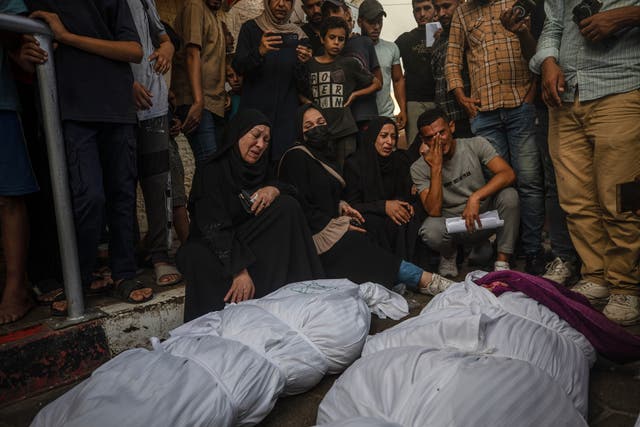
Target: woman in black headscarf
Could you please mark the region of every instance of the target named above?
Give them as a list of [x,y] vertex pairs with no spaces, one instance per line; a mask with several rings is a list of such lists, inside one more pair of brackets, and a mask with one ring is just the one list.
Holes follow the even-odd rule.
[[265,295],[281,286],[291,282],[323,277],[323,271],[302,211],[297,201],[287,193],[292,194],[291,187],[268,179],[269,161],[267,153],[270,140],[270,124],[267,118],[257,110],[239,111],[229,125],[225,138],[225,144],[211,160],[196,169],[189,204],[191,227],[188,241],[178,252],[178,266],[187,279],[185,309],[185,321],[224,307],[224,302],[237,302]]
[[323,265],[327,278],[348,278],[357,283],[371,281],[391,287],[398,283],[416,286],[420,292],[435,294],[451,282],[435,274],[429,273],[385,250],[367,238],[362,215],[340,197],[346,184],[339,171],[335,161],[335,156],[326,121],[319,108],[310,103],[298,109],[299,144],[286,151],[280,163],[279,170],[280,179],[295,186],[299,200],[313,234],[313,239]]
[[396,151],[398,136],[397,126],[392,119],[385,117],[377,117],[371,121],[363,136],[360,147],[345,161],[344,174],[346,185],[344,198],[363,215],[366,221],[365,226],[368,232],[380,246],[407,260],[414,260],[415,249],[418,238],[418,230],[425,215],[421,204],[416,202],[410,172],[410,165],[404,152]]

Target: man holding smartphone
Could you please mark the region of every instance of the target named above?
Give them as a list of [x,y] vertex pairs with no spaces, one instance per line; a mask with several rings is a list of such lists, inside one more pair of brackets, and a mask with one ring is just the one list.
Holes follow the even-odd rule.
[[638,263],[640,256],[640,219],[631,212],[619,213],[616,208],[616,185],[634,180],[640,173],[640,51],[640,1],[546,0],[547,19],[534,56],[530,63],[531,69],[542,76],[542,96],[549,109],[549,148],[556,172],[560,204],[567,213],[567,222],[574,245],[583,262],[581,282],[573,289],[594,302],[608,302],[603,312],[609,319],[623,325],[640,323],[640,270]]

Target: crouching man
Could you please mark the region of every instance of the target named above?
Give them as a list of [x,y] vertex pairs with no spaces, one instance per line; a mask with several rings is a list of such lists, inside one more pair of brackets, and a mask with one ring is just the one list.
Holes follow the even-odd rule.
[[[420,151],[421,157],[411,165],[411,175],[428,216],[418,232],[425,243],[440,254],[439,275],[458,276],[456,261],[458,243],[470,244],[475,249],[486,243],[493,233],[497,233],[497,259],[494,266],[495,270],[510,269],[509,262],[518,235],[519,221],[519,202],[516,190],[510,187],[515,181],[515,173],[505,160],[499,156],[490,143],[483,137],[454,140],[455,122],[450,120],[440,108],[423,113],[417,120],[421,141]],[[484,212],[496,209],[504,222],[504,227],[492,230],[483,230],[479,215]],[[467,232],[450,234],[446,230],[445,219],[459,217],[465,218]],[[483,165],[492,172],[493,177],[487,182],[483,174]]]

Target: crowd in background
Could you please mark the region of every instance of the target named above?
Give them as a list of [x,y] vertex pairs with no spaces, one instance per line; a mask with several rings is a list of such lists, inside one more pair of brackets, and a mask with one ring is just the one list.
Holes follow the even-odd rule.
[[[301,0],[307,22],[300,26],[290,22],[295,0],[265,0],[261,14],[243,23],[236,38],[225,22],[226,10],[235,6],[218,0],[184,0],[173,23],[162,22],[153,0],[1,0],[0,13],[21,14],[47,22],[58,45],[50,58],[33,37],[3,33],[0,54],[0,214],[6,276],[0,311],[0,325],[22,318],[38,302],[51,305],[53,315],[65,315],[67,306],[59,272],[47,174],[33,73],[35,65],[54,60],[84,294],[108,294],[133,304],[151,300],[154,290],[135,279],[140,266],[152,267],[157,287],[187,282],[186,319],[265,293],[290,281],[323,277],[347,277],[357,282],[373,280],[391,287],[401,283],[433,295],[458,276],[458,266],[464,258],[496,270],[507,270],[522,256],[526,272],[570,286],[594,303],[603,302],[605,316],[623,325],[640,322],[640,217],[619,200],[619,186],[640,178],[640,1],[597,2],[572,0],[412,0],[415,26],[392,41],[380,38],[387,14],[379,0],[363,0],[356,13],[342,0]],[[182,133],[187,139],[197,166],[190,198],[175,138]],[[135,214],[137,183],[144,198],[149,230],[141,242]],[[496,209],[505,225],[497,229],[483,229],[480,214]],[[466,231],[454,233],[447,229],[446,218],[463,218]],[[175,265],[170,253],[173,229],[182,245]],[[109,265],[97,264],[100,246],[108,240]],[[551,249],[543,247],[545,222]],[[41,294],[33,297],[28,282],[34,283]],[[407,150],[397,147],[404,133]]]

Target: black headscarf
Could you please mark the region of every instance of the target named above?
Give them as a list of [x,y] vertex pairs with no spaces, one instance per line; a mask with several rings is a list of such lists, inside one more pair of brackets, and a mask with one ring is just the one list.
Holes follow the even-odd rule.
[[323,110],[315,104],[308,103],[299,107],[297,111],[296,118],[298,133],[298,142],[303,145],[319,160],[335,170],[338,174],[342,175],[341,169],[336,162],[336,156],[334,148],[334,142],[331,138],[318,144],[313,144],[308,141],[305,141],[304,137],[303,120],[305,112],[312,108],[317,110],[324,116]]
[[392,152],[390,156],[384,157],[379,155],[375,147],[375,143],[382,128],[388,124],[393,124],[396,131],[396,145],[397,143],[397,125],[393,120],[387,117],[376,117],[370,121],[369,125],[363,135],[360,146],[353,156],[353,160],[357,163],[360,171],[360,183],[363,193],[363,202],[385,200],[391,197],[404,199],[409,197],[411,188],[408,163],[405,156],[397,151]]
[[253,164],[249,164],[242,159],[239,148],[239,140],[254,127],[260,125],[265,125],[271,127],[271,123],[265,115],[259,111],[254,109],[240,110],[228,124],[223,140],[223,145],[212,158],[212,160],[225,158],[224,167],[224,172],[229,182],[236,187],[236,190],[245,190],[252,191],[260,187],[265,181],[268,173],[269,165],[269,161],[268,148],[263,154],[257,162]]

